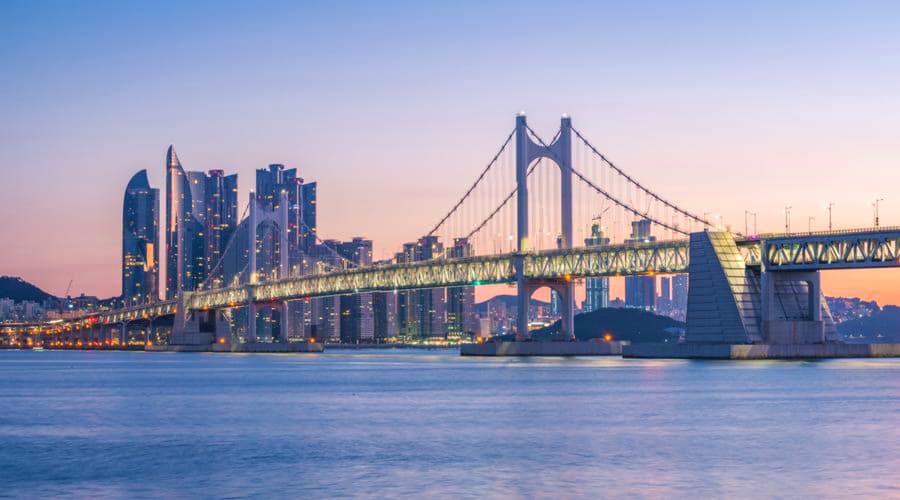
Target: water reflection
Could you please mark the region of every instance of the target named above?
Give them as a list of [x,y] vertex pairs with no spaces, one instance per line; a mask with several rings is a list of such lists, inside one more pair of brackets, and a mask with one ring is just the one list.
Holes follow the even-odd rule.
[[321,355],[226,355],[92,352],[5,352],[0,352],[0,471],[3,493],[15,496],[77,495],[82,496],[522,496],[728,496],[899,495],[900,486],[900,360],[840,360],[820,362],[708,362],[582,358],[461,359],[454,351],[335,351]]

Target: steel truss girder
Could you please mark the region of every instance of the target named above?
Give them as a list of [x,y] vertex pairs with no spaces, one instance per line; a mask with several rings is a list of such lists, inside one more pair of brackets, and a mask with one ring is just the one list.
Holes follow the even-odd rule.
[[689,260],[687,240],[636,245],[625,245],[601,247],[591,247],[560,250],[527,255],[525,259],[525,273],[527,278],[537,280],[564,277],[596,277],[662,273],[674,273],[687,272]]
[[264,302],[378,291],[407,290],[425,288],[438,288],[479,284],[514,282],[515,274],[512,258],[508,255],[432,261],[399,265],[374,267],[292,278],[261,284],[250,287],[193,293],[188,304],[193,309],[204,309],[245,305],[251,294],[254,302]]
[[765,249],[764,256],[766,270],[813,270],[888,267],[900,267],[900,229],[852,234],[804,235],[765,240],[763,244]]
[[746,265],[749,266],[760,266],[762,261],[761,252],[761,242],[757,240],[745,240],[736,242],[738,249],[743,257]]
[[[285,300],[378,291],[405,290],[513,282],[515,278],[515,259],[523,258],[526,278],[535,281],[564,278],[596,277],[687,272],[689,263],[689,246],[687,240],[577,248],[523,254],[511,254],[382,266],[297,277],[267,283],[188,293],[184,299],[187,310],[197,310],[246,306],[249,300],[256,302],[275,302]],[[890,230],[789,236],[781,235],[765,240],[740,240],[736,242],[748,266],[757,266],[764,260],[767,268],[788,270],[866,267],[900,267],[900,228]],[[111,324],[176,314],[179,307],[178,301],[172,300],[91,315],[66,323],[66,328],[83,328],[95,324]]]
[[[245,287],[191,293],[188,304],[191,309],[207,309],[245,305],[251,294],[254,302],[265,302],[379,291],[390,291],[514,282],[515,278],[515,261],[517,253],[493,256],[431,261],[416,263],[368,268],[298,277]],[[609,276],[637,274],[686,272],[688,263],[688,245],[685,241],[573,249],[524,254],[526,278],[531,280],[552,279],[562,277]]]
[[132,307],[95,315],[98,323],[105,324],[117,323],[157,317],[175,314],[177,310],[177,302],[173,300]]

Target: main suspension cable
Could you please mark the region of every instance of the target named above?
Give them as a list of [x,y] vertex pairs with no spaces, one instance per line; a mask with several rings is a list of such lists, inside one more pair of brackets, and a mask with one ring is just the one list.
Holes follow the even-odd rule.
[[583,136],[579,132],[576,128],[572,127],[571,129],[579,139],[597,155],[605,163],[635,186],[647,194],[663,204],[684,215],[706,226],[713,227],[714,225],[708,221],[683,209],[664,199],[644,186],[635,179],[630,176],[612,162],[596,148]]
[[[684,235],[688,235],[688,233],[678,228],[645,215],[614,197],[604,190],[596,185],[576,170],[570,166],[565,167],[596,191],[621,207],[630,212],[635,216],[644,218],[656,224]],[[548,150],[558,164],[562,165],[563,163],[557,156],[531,128],[526,125],[526,128],[529,132],[542,146]]]
[[513,129],[508,136],[498,151],[491,160],[486,167],[482,170],[480,174],[472,185],[460,199],[440,221],[428,232],[426,236],[432,236],[456,211],[471,194],[479,184],[488,172],[495,164],[500,156],[506,149],[515,133],[515,129]]

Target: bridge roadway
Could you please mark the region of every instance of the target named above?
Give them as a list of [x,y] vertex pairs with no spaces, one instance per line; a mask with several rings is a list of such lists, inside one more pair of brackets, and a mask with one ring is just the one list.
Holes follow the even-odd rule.
[[[293,277],[282,280],[215,290],[186,293],[184,298],[186,310],[203,310],[245,306],[250,298],[258,303],[377,291],[391,291],[507,283],[514,283],[517,261],[521,260],[527,277],[533,280],[680,273],[687,272],[690,252],[688,239],[534,252],[523,254],[514,253],[377,266],[320,274]],[[884,267],[900,267],[900,227],[890,227],[806,233],[767,234],[751,237],[735,237],[747,266],[760,266],[764,259],[766,270],[790,271]],[[73,326],[95,323],[112,324],[174,314],[179,308],[176,300],[162,302],[91,315],[72,322]]]

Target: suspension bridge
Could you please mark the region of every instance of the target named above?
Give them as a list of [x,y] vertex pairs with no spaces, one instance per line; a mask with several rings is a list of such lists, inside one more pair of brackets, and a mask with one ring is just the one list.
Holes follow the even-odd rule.
[[[234,341],[228,311],[246,306],[254,319],[257,307],[270,306],[286,310],[288,301],[347,294],[510,283],[517,286],[516,341],[529,340],[527,311],[531,294],[545,286],[560,297],[562,338],[574,339],[574,286],[578,278],[689,273],[687,343],[777,344],[821,344],[837,342],[821,292],[819,270],[900,266],[900,227],[879,227],[823,232],[748,235],[732,233],[710,219],[660,195],[611,161],[563,116],[555,136],[547,142],[529,126],[525,115],[518,115],[514,127],[468,189],[420,240],[454,242],[454,246],[434,253],[431,259],[412,262],[381,262],[364,267],[340,258],[327,265],[290,267],[284,251],[275,265],[265,269],[257,265],[257,226],[268,223],[278,228],[279,247],[284,248],[287,228],[286,201],[275,211],[262,210],[251,193],[248,215],[233,238],[235,248],[243,247],[250,257],[239,273],[227,279],[215,271],[199,290],[181,291],[175,299],[89,315],[45,328],[48,332],[73,338],[97,338],[97,329],[139,321],[150,322],[168,318],[172,323],[171,343],[200,346]],[[600,245],[583,245],[592,223],[602,224],[610,242]],[[649,222],[653,235],[628,235],[628,228],[637,220]],[[289,324],[283,313],[277,340],[287,344]],[[257,342],[255,321],[250,321],[242,342]]]

